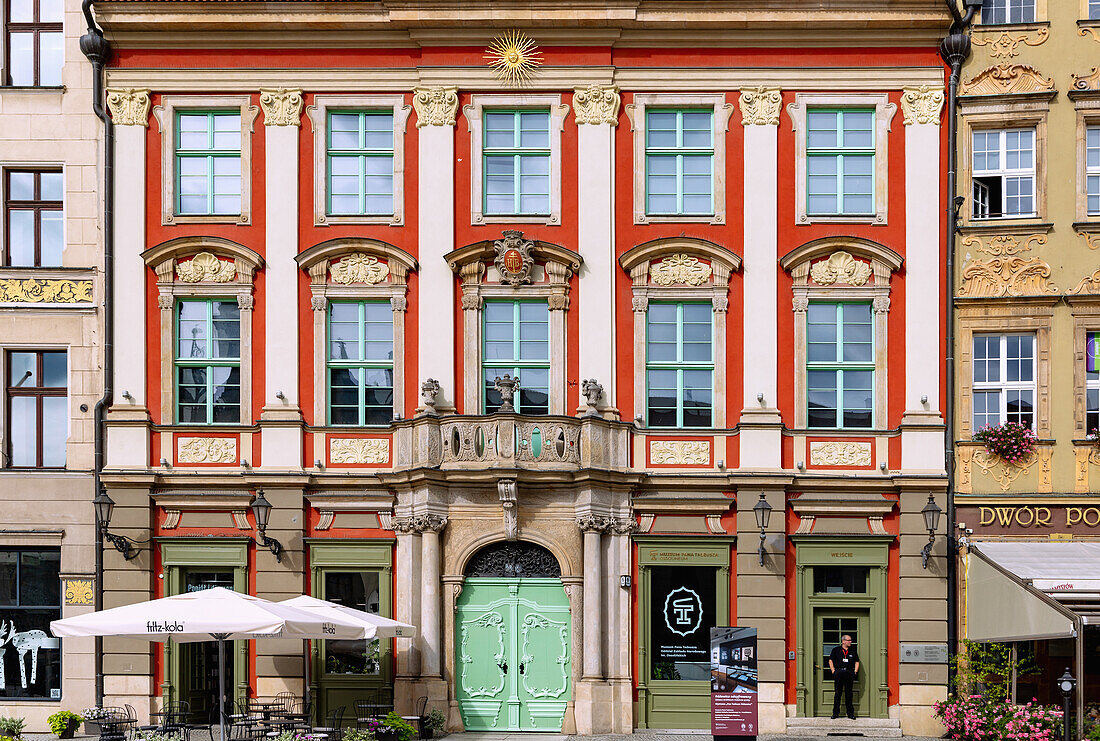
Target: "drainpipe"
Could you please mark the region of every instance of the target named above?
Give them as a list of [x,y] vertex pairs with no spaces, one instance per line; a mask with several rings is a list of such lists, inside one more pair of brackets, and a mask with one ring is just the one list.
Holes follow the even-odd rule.
[[[80,50],[92,64],[93,74],[92,106],[95,114],[104,124],[103,239],[104,249],[103,296],[104,321],[103,338],[104,355],[103,366],[103,394],[94,406],[94,440],[93,499],[100,490],[105,448],[105,410],[113,403],[113,256],[114,250],[113,227],[113,177],[114,135],[113,124],[105,108],[103,71],[112,54],[112,49],[94,20],[91,7],[93,0],[83,0],[82,8],[87,24],[87,33],[79,39]],[[95,541],[96,610],[103,610],[103,533],[97,522]],[[95,639],[95,689],[97,706],[101,706],[104,695],[104,681],[102,651],[102,637]]]
[[[954,310],[955,286],[955,239],[958,220],[958,211],[965,199],[956,197],[957,183],[957,95],[962,65],[970,55],[971,43],[967,32],[974,15],[981,8],[982,0],[964,0],[965,16],[959,12],[955,0],[945,0],[953,19],[949,32],[940,45],[940,55],[950,68],[947,95],[948,155],[947,190],[948,198],[945,223],[946,259],[945,323],[946,329],[946,363],[945,467],[947,475],[947,606],[948,649],[950,657],[957,655],[958,640],[957,599],[958,579],[957,572],[958,548],[955,538],[956,524],[954,499],[955,489],[954,477],[955,473],[954,443],[955,431],[955,314]],[[948,688],[950,692],[954,679],[953,665],[948,663]]]

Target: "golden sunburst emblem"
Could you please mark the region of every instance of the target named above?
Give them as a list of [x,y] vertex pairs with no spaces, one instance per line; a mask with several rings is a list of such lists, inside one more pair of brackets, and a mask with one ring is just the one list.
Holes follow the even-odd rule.
[[493,40],[489,45],[485,57],[496,71],[498,78],[508,84],[521,85],[529,81],[536,68],[541,65],[541,53],[533,40],[521,31],[513,30]]

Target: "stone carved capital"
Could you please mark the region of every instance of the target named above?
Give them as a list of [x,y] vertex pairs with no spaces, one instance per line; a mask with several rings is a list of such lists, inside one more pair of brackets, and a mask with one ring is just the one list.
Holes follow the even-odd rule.
[[889,312],[891,303],[891,300],[889,296],[881,295],[875,297],[872,303],[874,312],[877,314],[884,314]]
[[584,88],[575,89],[573,101],[577,125],[588,124],[608,124],[613,127],[617,125],[619,111],[621,100],[618,87],[594,84]]
[[633,517],[610,518],[608,527],[610,532],[621,535],[628,534],[638,531],[639,525]]
[[417,532],[417,531],[414,525],[414,518],[410,517],[394,517],[392,520],[392,529],[398,533],[409,534]]
[[742,116],[742,122],[744,126],[755,125],[778,125],[779,121],[782,101],[780,88],[757,87],[741,89],[739,104]]
[[449,519],[445,516],[429,514],[413,516],[413,527],[416,532],[430,532],[439,533],[446,528]]
[[797,314],[801,313],[803,314],[808,311],[809,300],[807,296],[795,296],[792,300],[792,311]]
[[157,300],[158,308],[162,310],[171,310],[174,306],[174,296],[169,292],[162,292],[158,294]]
[[648,309],[648,305],[649,301],[648,296],[640,295],[635,295],[632,299],[632,310],[635,312],[645,313]]
[[407,309],[407,298],[404,296],[394,296],[390,298],[391,310],[395,312],[405,312]]
[[260,89],[260,103],[264,116],[265,126],[300,126],[303,103],[302,90],[279,88],[277,89]]
[[458,105],[457,87],[434,86],[426,88],[414,88],[413,103],[417,116],[417,127],[421,128],[425,126],[454,126],[456,122],[456,117]]
[[611,524],[611,519],[596,515],[588,514],[576,517],[576,524],[579,529],[584,532],[593,532],[602,533],[606,531]]
[[254,302],[255,300],[253,294],[248,292],[244,292],[237,294],[237,305],[240,310],[252,310],[254,307]]
[[904,125],[923,124],[938,124],[940,120],[940,114],[944,101],[944,93],[941,87],[925,85],[917,87],[904,88],[901,100],[904,121]]
[[715,313],[728,313],[729,300],[728,297],[722,296],[718,296],[713,298],[712,299],[712,308]]
[[328,300],[325,296],[315,295],[311,299],[311,307],[313,311],[326,311],[328,307]]
[[139,126],[148,127],[148,120],[150,108],[150,89],[107,89],[107,105],[115,126]]

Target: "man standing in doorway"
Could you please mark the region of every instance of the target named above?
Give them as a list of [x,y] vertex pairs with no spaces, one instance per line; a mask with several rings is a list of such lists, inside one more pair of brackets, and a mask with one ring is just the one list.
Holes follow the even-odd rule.
[[860,661],[857,653],[852,644],[852,639],[850,635],[842,635],[841,644],[833,649],[829,657],[829,667],[834,679],[834,699],[832,715],[833,720],[839,717],[841,694],[845,696],[847,718],[856,719],[853,704],[853,683],[858,674]]

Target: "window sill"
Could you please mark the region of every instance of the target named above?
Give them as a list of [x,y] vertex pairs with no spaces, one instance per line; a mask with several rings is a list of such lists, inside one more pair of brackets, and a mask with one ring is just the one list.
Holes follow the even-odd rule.
[[401,226],[404,224],[402,214],[365,215],[353,214],[327,214],[322,216],[318,216],[315,223],[316,226],[344,225],[378,225]]
[[60,94],[66,92],[67,88],[64,86],[14,86],[8,85],[6,86],[0,86],[0,93],[6,92],[13,93],[46,94]]
[[560,225],[560,217],[556,214],[535,215],[527,214],[518,214],[514,215],[502,214],[491,214],[475,213],[472,217],[471,223],[475,225],[482,224],[498,224],[519,223],[542,224],[552,226],[556,226]]
[[634,224],[726,224],[726,217],[721,214],[634,214]]
[[1023,23],[984,24],[980,23],[975,23],[972,27],[974,32],[979,33],[998,33],[1006,31],[1037,31],[1037,30],[1050,27],[1050,21],[1046,20]]
[[1072,223],[1072,228],[1079,233],[1091,234],[1100,233],[1100,214],[1089,214],[1086,221],[1080,221]]
[[244,214],[230,215],[194,215],[190,214],[184,215],[173,214],[164,216],[166,225],[193,224],[249,224],[249,216]]
[[977,220],[969,221],[958,227],[957,231],[964,235],[977,233],[982,234],[1012,233],[1026,230],[1035,233],[1047,234],[1054,228],[1054,223],[1038,221],[1038,217]]
[[886,225],[885,217],[877,214],[853,214],[823,215],[803,214],[799,220],[798,225],[807,225],[817,223],[826,223],[873,224]]

